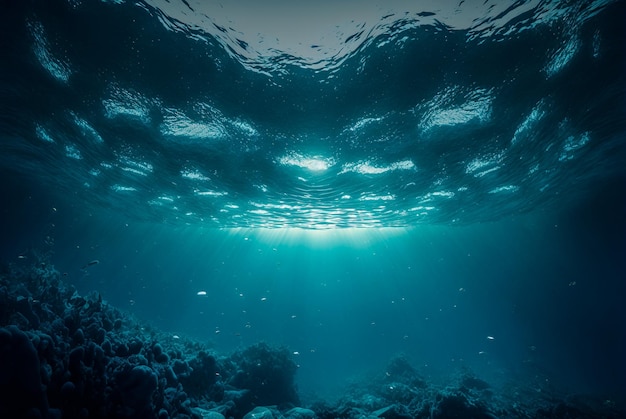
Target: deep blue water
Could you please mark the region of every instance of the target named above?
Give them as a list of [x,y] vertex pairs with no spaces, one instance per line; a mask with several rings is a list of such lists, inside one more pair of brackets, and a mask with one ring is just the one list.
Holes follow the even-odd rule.
[[[344,380],[383,367],[393,355],[404,352],[421,373],[434,379],[467,366],[493,385],[519,380],[614,397],[626,393],[626,264],[625,181],[626,83],[625,2],[484,2],[392,4],[385,7],[268,4],[265,10],[189,1],[4,1],[0,27],[0,167],[2,175],[2,259],[11,262],[33,247],[49,253],[56,268],[84,294],[96,289],[106,300],[172,334],[188,335],[225,352],[261,341],[287,345],[299,366],[298,383],[303,392],[331,395]],[[81,269],[92,259],[101,263]]]

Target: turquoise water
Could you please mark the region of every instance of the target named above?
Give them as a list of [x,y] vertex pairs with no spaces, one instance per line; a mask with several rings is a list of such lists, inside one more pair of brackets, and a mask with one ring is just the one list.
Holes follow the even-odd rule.
[[404,353],[424,376],[443,381],[449,373],[468,367],[493,385],[513,380],[610,395],[626,390],[624,287],[625,267],[624,178],[625,108],[624,2],[506,2],[423,4],[283,6],[276,3],[262,9],[214,3],[142,1],[53,1],[7,2],[0,29],[4,59],[0,65],[0,166],[3,184],[2,259],[12,262],[32,246],[50,254],[53,264],[82,293],[98,290],[107,301],[173,335],[190,336],[225,352],[263,341],[287,346],[299,368],[296,379],[303,394],[334,395],[345,382],[382,368],[394,354]]

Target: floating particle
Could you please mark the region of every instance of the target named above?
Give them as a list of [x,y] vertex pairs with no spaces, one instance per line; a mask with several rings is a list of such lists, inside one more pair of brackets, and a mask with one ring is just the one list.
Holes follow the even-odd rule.
[[496,339],[492,336],[487,336],[487,339],[489,340],[493,340]]
[[82,267],[83,270],[88,268],[88,267],[96,265],[100,263],[99,260],[93,260],[89,262]]
[[207,294],[207,292],[205,291],[198,291],[197,294],[199,296],[206,296]]

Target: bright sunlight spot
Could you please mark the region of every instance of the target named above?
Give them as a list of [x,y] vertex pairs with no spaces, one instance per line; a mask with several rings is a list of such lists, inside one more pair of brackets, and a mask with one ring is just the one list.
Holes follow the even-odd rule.
[[280,158],[279,161],[280,164],[285,165],[295,166],[306,169],[316,172],[325,171],[330,167],[334,165],[333,159],[316,156],[311,157],[299,155],[294,153]]
[[294,246],[303,245],[313,247],[325,247],[323,248],[344,246],[355,247],[366,247],[374,243],[378,242],[402,235],[406,234],[408,230],[400,227],[387,227],[385,228],[347,228],[325,229],[285,228],[238,228],[229,230],[232,236],[240,237],[244,240],[254,240],[270,246]]

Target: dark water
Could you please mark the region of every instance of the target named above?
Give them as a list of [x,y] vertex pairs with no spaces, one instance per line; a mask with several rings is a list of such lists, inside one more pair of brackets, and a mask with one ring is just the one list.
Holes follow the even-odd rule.
[[[429,378],[468,367],[489,382],[548,380],[556,386],[613,397],[626,392],[626,316],[623,303],[626,296],[625,151],[626,105],[625,2],[469,2],[379,7],[366,18],[364,5],[269,5],[264,9],[175,1],[4,1],[0,27],[0,167],[2,171],[2,257],[10,262],[33,246],[52,254],[52,261],[82,293],[97,289],[106,300],[171,333],[191,336],[226,351],[261,341],[287,345],[300,367],[297,380],[302,391],[328,394],[345,379],[382,366],[394,355],[402,352]],[[257,32],[263,24],[278,35]],[[82,269],[92,259],[101,263]]]

